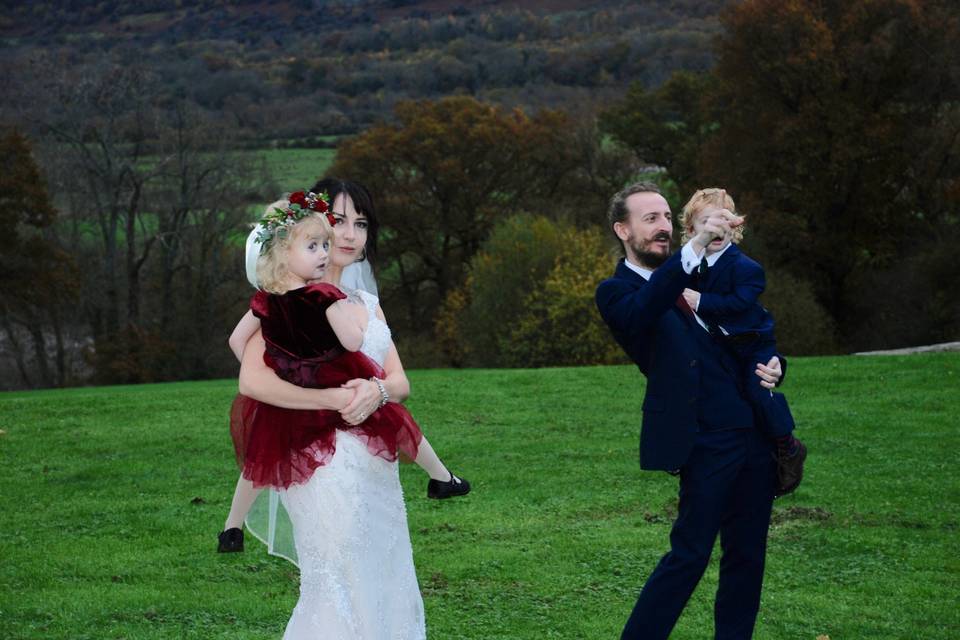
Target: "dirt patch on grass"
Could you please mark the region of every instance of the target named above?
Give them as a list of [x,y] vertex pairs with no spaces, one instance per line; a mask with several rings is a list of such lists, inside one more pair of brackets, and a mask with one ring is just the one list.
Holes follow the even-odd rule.
[[828,520],[833,517],[833,513],[820,507],[791,506],[784,509],[775,509],[771,517],[771,524],[776,525],[796,521],[803,521],[820,522]]

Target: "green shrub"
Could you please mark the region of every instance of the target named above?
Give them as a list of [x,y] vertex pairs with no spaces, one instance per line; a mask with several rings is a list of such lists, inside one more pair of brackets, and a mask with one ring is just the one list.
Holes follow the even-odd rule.
[[599,228],[580,229],[539,216],[519,214],[505,220],[496,226],[488,239],[470,262],[468,276],[464,285],[448,294],[434,324],[437,342],[453,365],[530,367],[623,362],[624,358],[603,324],[593,303],[596,284],[611,273],[614,261],[605,236]]
[[614,260],[604,233],[597,226],[585,230],[565,229],[563,235],[564,241],[553,268],[541,286],[531,290],[507,339],[500,339],[501,361],[503,365],[520,367],[541,366],[565,366],[622,363],[627,361],[621,349],[612,339],[595,306],[594,295],[597,284],[611,274]]
[[[563,226],[544,217],[519,213],[499,223],[470,262],[469,275],[462,291],[451,296],[461,296],[459,320],[446,319],[459,325],[459,349],[464,362],[476,366],[498,366],[501,361],[500,348],[502,340],[509,335],[531,292],[540,287],[552,269],[566,239]],[[449,296],[444,309],[450,309],[454,298]],[[446,344],[451,345],[454,341],[447,340]]]
[[838,341],[835,321],[826,310],[816,299],[812,285],[808,282],[781,271],[768,269],[766,289],[760,301],[774,316],[776,324],[776,334],[779,352],[788,355],[810,355],[839,353],[841,349]]

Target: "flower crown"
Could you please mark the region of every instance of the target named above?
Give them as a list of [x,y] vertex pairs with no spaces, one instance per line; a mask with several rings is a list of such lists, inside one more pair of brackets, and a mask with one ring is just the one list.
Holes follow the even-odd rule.
[[319,194],[312,192],[298,191],[291,194],[288,199],[289,205],[285,208],[275,207],[266,213],[259,222],[258,230],[256,239],[261,245],[260,251],[261,255],[267,251],[271,242],[276,238],[285,238],[289,228],[308,216],[315,212],[325,214],[332,227],[336,220],[330,210],[329,196],[323,191]]

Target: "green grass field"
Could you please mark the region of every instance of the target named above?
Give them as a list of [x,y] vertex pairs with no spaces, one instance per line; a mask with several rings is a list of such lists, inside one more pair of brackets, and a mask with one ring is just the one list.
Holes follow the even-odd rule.
[[302,149],[263,149],[247,152],[263,158],[269,171],[280,187],[283,193],[310,188],[332,163],[336,153],[336,149],[328,148],[306,148]]
[[[294,566],[267,555],[254,539],[242,555],[213,552],[236,478],[225,418],[235,387],[233,380],[0,394],[0,639],[279,638],[297,596],[298,577]],[[470,497],[440,502],[425,499],[425,476],[411,464],[401,470],[430,639],[615,639],[642,583],[666,547],[677,481],[663,473],[640,472],[636,457],[642,378],[632,366],[534,370],[424,370],[410,372],[414,393],[408,404],[442,457],[475,484]],[[757,639],[954,639],[960,637],[960,473],[960,353],[900,357],[794,358],[785,388],[810,451],[807,478],[798,493],[776,502]],[[712,602],[717,576],[717,554],[672,637],[691,640],[712,637]]]

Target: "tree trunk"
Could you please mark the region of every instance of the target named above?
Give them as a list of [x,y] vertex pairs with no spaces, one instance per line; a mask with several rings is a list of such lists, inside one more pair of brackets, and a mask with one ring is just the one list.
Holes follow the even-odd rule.
[[67,380],[65,347],[63,337],[63,331],[59,311],[55,306],[51,312],[51,321],[54,334],[56,349],[56,355],[55,359],[56,369],[56,375],[55,386],[62,387],[66,385]]
[[136,225],[138,213],[139,197],[141,186],[140,182],[135,182],[126,211],[126,261],[127,283],[127,325],[140,326],[140,292],[139,271],[143,261],[137,259]]
[[22,381],[27,388],[33,388],[34,385],[29,375],[23,353],[22,347],[17,339],[15,329],[11,324],[7,315],[4,312],[0,317],[2,317],[2,324],[10,344],[12,353]]
[[54,385],[51,376],[44,334],[38,318],[33,317],[29,319],[27,328],[33,342],[34,354],[37,361],[37,367],[39,371],[41,385],[45,387],[50,387]]

